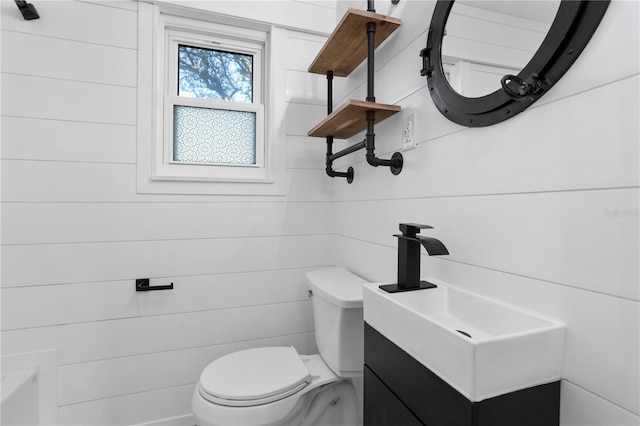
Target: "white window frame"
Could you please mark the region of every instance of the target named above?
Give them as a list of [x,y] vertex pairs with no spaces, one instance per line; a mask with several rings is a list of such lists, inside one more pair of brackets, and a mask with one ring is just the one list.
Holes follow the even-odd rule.
[[[264,107],[262,103],[262,52],[264,48],[263,35],[259,41],[232,39],[219,36],[222,30],[230,31],[228,28],[211,25],[211,29],[216,35],[198,33],[197,37],[190,31],[185,31],[180,24],[175,25],[175,18],[160,20],[165,22],[165,44],[164,48],[166,68],[165,74],[163,150],[158,152],[158,156],[162,155],[162,160],[157,160],[158,167],[156,174],[166,178],[177,179],[230,180],[265,179],[266,173],[264,158]],[[255,140],[256,144],[256,163],[252,165],[238,165],[191,163],[173,161],[174,137],[174,106],[181,106],[251,112],[256,116]],[[187,45],[192,47],[221,50],[253,56],[253,90],[252,103],[235,102],[215,99],[190,98],[178,95],[178,49],[180,45]]]
[[[286,97],[284,59],[286,45],[285,30],[263,24],[233,20],[234,25],[228,25],[230,19],[206,12],[191,15],[188,11],[167,5],[139,2],[138,115],[138,136],[137,185],[139,193],[285,195],[285,135],[284,130]],[[240,165],[189,163],[173,161],[173,105],[246,111],[256,113],[256,164]],[[211,99],[201,99],[177,96],[177,57],[179,44],[254,55],[254,69],[253,104]]]

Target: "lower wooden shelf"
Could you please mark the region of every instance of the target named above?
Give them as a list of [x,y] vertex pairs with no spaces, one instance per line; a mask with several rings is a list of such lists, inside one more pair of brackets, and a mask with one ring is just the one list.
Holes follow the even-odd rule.
[[323,137],[332,136],[339,139],[347,139],[365,129],[367,124],[366,120],[368,111],[375,111],[375,124],[400,111],[401,107],[397,105],[382,104],[351,99],[349,101],[333,112],[312,129],[308,132],[308,136],[317,137]]

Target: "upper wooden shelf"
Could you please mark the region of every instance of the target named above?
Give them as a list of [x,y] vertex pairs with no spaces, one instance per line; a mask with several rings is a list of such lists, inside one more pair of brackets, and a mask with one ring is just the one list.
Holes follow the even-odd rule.
[[401,107],[397,105],[391,105],[350,99],[347,103],[343,105],[338,109],[334,111],[321,122],[308,132],[308,136],[317,137],[324,137],[331,136],[341,139],[347,139],[365,129],[367,124],[366,120],[368,111],[375,111],[375,124],[400,111]]
[[334,76],[344,77],[350,74],[367,56],[367,24],[371,22],[376,23],[376,30],[374,40],[374,48],[380,44],[401,25],[401,20],[371,12],[350,8],[344,16],[307,71],[312,73],[325,74],[329,71],[333,71]]

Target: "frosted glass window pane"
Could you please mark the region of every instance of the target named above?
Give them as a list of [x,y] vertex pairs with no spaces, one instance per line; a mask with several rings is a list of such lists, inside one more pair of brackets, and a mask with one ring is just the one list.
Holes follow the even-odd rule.
[[180,106],[174,106],[174,161],[194,163],[233,164],[256,164],[256,113],[251,112]]
[[220,99],[229,101],[251,103],[253,99],[253,56],[249,55],[210,49],[179,45],[178,96],[214,99]]

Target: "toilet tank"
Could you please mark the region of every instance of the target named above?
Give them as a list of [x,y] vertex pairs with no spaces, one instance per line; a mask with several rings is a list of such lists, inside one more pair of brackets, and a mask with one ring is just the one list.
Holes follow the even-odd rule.
[[341,377],[357,377],[362,375],[364,356],[364,330],[362,288],[367,281],[343,269],[336,267],[312,271],[306,274],[313,294],[313,307],[315,326],[316,342],[321,356],[334,373]]

